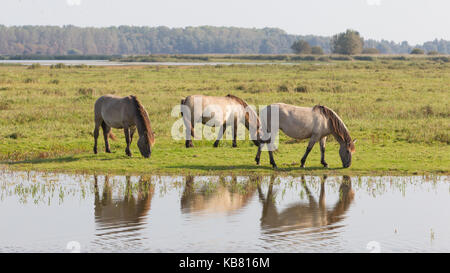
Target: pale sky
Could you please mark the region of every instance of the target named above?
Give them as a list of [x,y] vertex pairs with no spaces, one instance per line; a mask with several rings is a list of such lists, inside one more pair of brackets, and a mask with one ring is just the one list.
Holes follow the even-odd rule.
[[229,26],[257,28],[270,27],[280,28],[291,34],[311,34],[329,36],[344,31],[348,28],[358,30],[364,38],[383,39],[399,42],[406,40],[412,45],[425,42],[436,38],[450,40],[450,0],[286,0],[158,0],[4,0],[0,0],[0,25],[46,25],[107,26],[132,25],[137,26],[158,26],[179,27],[208,25],[213,26]]

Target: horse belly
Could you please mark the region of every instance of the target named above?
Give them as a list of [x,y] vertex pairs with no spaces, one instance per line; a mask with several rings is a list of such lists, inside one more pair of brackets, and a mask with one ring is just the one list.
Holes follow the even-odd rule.
[[282,117],[283,113],[280,113],[280,121],[284,121],[285,122],[280,122],[280,129],[288,136],[295,139],[304,139],[309,138],[312,136],[313,130],[311,122],[307,119],[298,116],[290,115],[285,116],[287,117]]
[[312,135],[312,130],[307,129],[309,128],[304,128],[300,129],[297,127],[281,127],[280,129],[288,136],[295,139],[303,139],[310,138]]
[[117,111],[111,110],[105,109],[107,110],[102,110],[102,117],[105,123],[109,126],[113,128],[119,129],[123,128],[123,120],[122,115],[120,112],[122,111]]

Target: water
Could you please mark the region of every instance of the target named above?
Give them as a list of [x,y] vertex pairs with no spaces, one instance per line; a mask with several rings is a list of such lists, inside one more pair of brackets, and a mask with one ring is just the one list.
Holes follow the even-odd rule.
[[154,66],[158,65],[171,66],[200,66],[209,65],[213,66],[218,65],[258,65],[275,64],[294,65],[297,63],[292,63],[256,62],[122,62],[103,60],[0,60],[0,64],[12,64],[31,65],[37,63],[46,66],[58,64],[73,65],[83,65],[81,64],[92,66],[135,66],[150,65]]
[[450,252],[450,176],[423,177],[419,176],[405,177],[295,177],[203,176],[199,177],[165,176],[106,176],[54,174],[2,171],[0,175],[0,252],[69,252],[74,249],[83,252],[367,252],[371,251],[392,252]]

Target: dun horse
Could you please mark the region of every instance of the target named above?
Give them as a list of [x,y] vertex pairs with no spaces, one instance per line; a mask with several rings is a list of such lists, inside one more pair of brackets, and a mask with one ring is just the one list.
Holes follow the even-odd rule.
[[256,162],[259,166],[261,150],[264,144],[269,145],[269,152],[270,162],[273,168],[278,168],[273,157],[273,151],[274,149],[272,141],[276,132],[268,132],[267,128],[271,128],[271,113],[277,111],[271,110],[275,107],[278,107],[279,117],[279,129],[289,136],[295,139],[303,139],[310,138],[306,151],[301,160],[301,167],[304,167],[306,159],[316,142],[320,142],[321,158],[321,163],[326,169],[328,165],[325,160],[325,149],[326,139],[329,134],[333,135],[340,145],[339,153],[344,168],[348,168],[351,165],[352,155],[355,151],[355,145],[356,139],[352,140],[345,125],[335,112],[325,106],[317,105],[313,107],[300,107],[281,103],[277,103],[268,106],[263,109],[261,113],[263,131],[269,135],[265,135],[263,139],[269,141],[261,141],[255,159]]
[[[236,138],[237,140],[237,129],[238,123],[243,123],[250,133],[250,138],[252,139],[256,146],[259,146],[259,138],[260,122],[257,114],[245,101],[235,96],[229,94],[228,96],[222,97],[195,95],[189,96],[181,100],[181,106],[184,107],[188,107],[184,110],[188,111],[189,115],[183,114],[183,108],[182,109],[183,120],[186,127],[186,148],[193,147],[191,136],[194,137],[194,129],[195,123],[200,122],[209,126],[215,126],[216,124],[220,124],[221,128],[213,147],[218,147],[219,142],[226,130],[227,125],[233,124],[232,125],[233,142],[232,147],[237,147]],[[197,101],[202,103],[196,104]],[[219,116],[221,112],[222,116]]]
[[112,95],[106,95],[99,98],[95,103],[94,109],[95,115],[94,146],[94,153],[97,154],[97,139],[99,135],[99,127],[102,126],[105,144],[105,152],[110,153],[110,147],[108,141],[108,136],[113,139],[116,137],[111,133],[111,128],[123,128],[127,146],[124,152],[129,156],[131,156],[130,145],[137,127],[139,137],[137,145],[143,157],[148,158],[151,156],[151,147],[154,143],[154,134],[151,127],[147,112],[135,96],[131,95],[123,98]]

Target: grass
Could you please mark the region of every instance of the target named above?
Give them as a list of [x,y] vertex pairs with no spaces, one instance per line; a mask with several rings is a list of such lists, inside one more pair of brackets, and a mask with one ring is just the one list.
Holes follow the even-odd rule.
[[[230,93],[243,98],[251,105],[265,105],[275,102],[283,102],[302,106],[325,105],[335,110],[347,125],[353,138],[358,139],[351,169],[342,169],[336,140],[328,139],[326,157],[330,169],[323,169],[320,164],[320,152],[317,144],[307,159],[307,169],[299,169],[299,161],[306,148],[306,141],[294,141],[284,135],[280,135],[280,147],[275,156],[279,169],[276,173],[289,175],[294,174],[450,174],[450,110],[449,105],[450,63],[421,58],[413,58],[409,60],[335,61],[325,62],[304,62],[294,65],[270,65],[164,66],[70,67],[64,66],[52,67],[0,66],[0,165],[11,169],[94,173],[101,172],[124,174],[158,173],[163,174],[188,174],[273,173],[266,153],[262,154],[261,167],[254,164],[256,148],[249,140],[238,142],[238,148],[231,148],[231,141],[221,142],[220,148],[212,148],[212,141],[194,141],[195,149],[184,149],[184,141],[174,141],[170,134],[172,125],[178,118],[170,116],[171,110],[184,97],[190,94],[223,95]],[[112,154],[103,153],[103,140],[99,139],[99,155],[92,154],[93,136],[93,105],[97,97],[108,93],[123,95],[136,94],[148,111],[156,137],[151,159],[142,159],[134,141],[132,148],[133,158],[125,156],[125,142],[122,130],[113,130],[119,141],[111,141]]]

